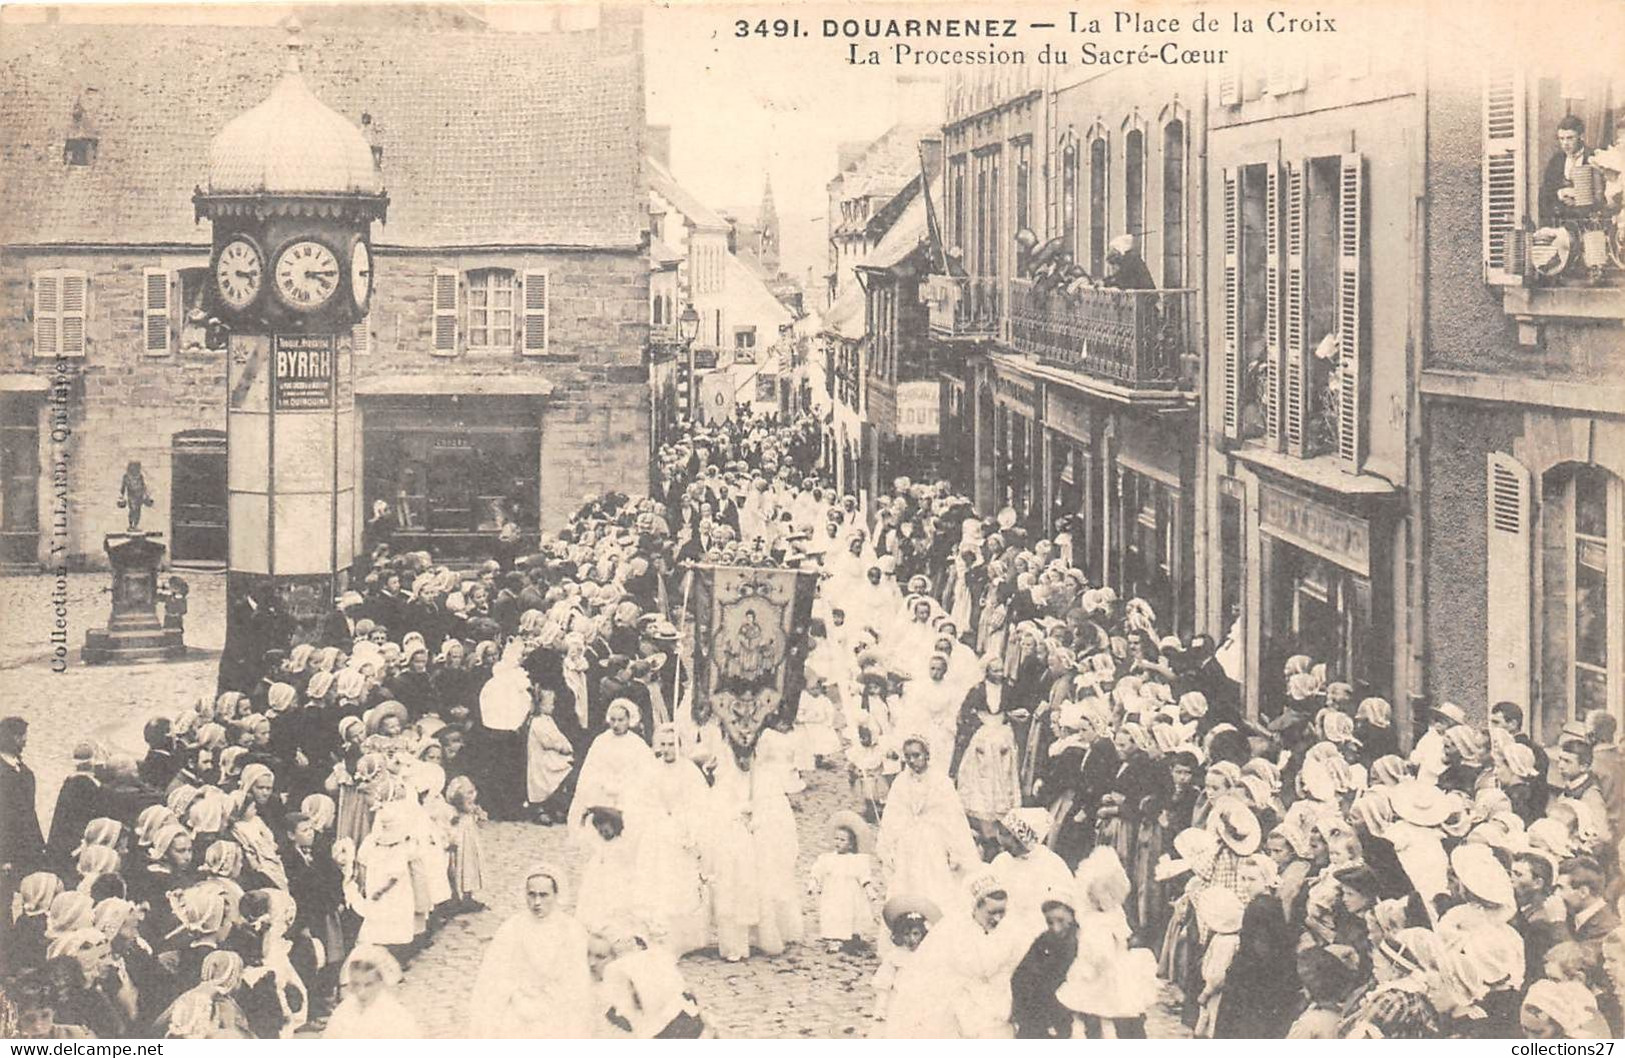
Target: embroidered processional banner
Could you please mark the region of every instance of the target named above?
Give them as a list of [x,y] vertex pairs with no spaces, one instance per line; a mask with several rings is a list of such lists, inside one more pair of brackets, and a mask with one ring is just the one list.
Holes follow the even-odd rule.
[[750,754],[765,724],[776,717],[794,718],[802,686],[808,627],[818,578],[817,572],[732,566],[698,565],[693,568],[694,677],[697,702],[718,717],[723,732],[739,755]]

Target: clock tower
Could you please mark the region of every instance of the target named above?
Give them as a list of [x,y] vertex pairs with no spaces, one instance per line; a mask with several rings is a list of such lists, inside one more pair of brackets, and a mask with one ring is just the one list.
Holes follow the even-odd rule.
[[372,222],[384,220],[388,202],[370,146],[357,126],[316,98],[300,71],[300,25],[290,19],[285,72],[262,103],[229,122],[209,146],[207,183],[193,194],[197,217],[213,223],[209,311],[227,327],[228,615],[225,671],[233,657],[258,666],[258,652],[312,639],[347,581],[360,536],[356,479],[356,425],[351,334],[368,310],[373,285]]

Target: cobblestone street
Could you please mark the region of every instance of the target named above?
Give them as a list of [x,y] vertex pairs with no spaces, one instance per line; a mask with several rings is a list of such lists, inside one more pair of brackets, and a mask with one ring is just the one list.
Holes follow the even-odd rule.
[[[38,776],[39,810],[48,822],[74,743],[88,736],[131,753],[141,752],[140,724],[153,713],[176,708],[214,690],[223,625],[223,575],[186,573],[192,587],[186,637],[193,654],[183,661],[132,666],[84,666],[77,659],[85,628],[104,622],[108,601],[106,573],[71,574],[67,591],[72,649],[66,673],[51,672],[48,620],[54,581],[47,577],[7,578],[4,651],[0,658],[0,694],[7,712],[25,716],[31,726],[27,758]],[[773,959],[757,957],[736,965],[722,961],[713,950],[698,952],[681,962],[686,977],[721,1036],[759,1038],[818,1038],[867,1037],[876,1028],[869,982],[878,963],[874,956],[829,955],[815,939]],[[407,967],[403,996],[428,1036],[463,1037],[469,988],[485,946],[502,922],[522,907],[518,873],[537,860],[566,864],[574,877],[581,858],[560,827],[545,828],[523,823],[490,823],[484,829],[488,910],[451,920]],[[843,770],[807,772],[808,791],[794,798],[803,868],[830,845],[824,820],[851,801]],[[1148,1020],[1152,1037],[1187,1036],[1176,1016],[1159,1007]],[[816,934],[816,912],[810,896],[804,903],[809,934]]]

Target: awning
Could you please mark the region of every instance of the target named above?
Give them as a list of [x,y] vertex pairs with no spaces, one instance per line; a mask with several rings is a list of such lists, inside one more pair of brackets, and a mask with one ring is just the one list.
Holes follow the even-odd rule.
[[545,397],[551,395],[555,387],[549,379],[535,375],[390,375],[364,378],[356,381],[357,396],[488,396]]
[[29,373],[2,373],[0,377],[0,392],[11,393],[45,393],[49,391],[50,384],[47,377]]

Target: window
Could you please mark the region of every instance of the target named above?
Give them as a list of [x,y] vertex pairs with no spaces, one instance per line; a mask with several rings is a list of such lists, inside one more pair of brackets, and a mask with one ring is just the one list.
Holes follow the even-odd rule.
[[97,152],[98,140],[93,137],[75,137],[66,140],[64,151],[64,163],[69,166],[76,167],[87,167],[93,165]]
[[1625,610],[1620,593],[1625,589],[1625,482],[1605,468],[1592,464],[1568,463],[1545,473],[1541,485],[1542,685],[1539,697],[1543,704],[1542,733],[1550,739],[1567,721],[1581,719],[1591,709],[1603,709],[1618,717],[1625,715],[1625,696],[1622,692],[1622,654],[1625,650]]
[[1030,138],[1023,138],[1012,143],[1014,194],[1014,228],[1017,233],[1023,230],[1032,230],[1031,208],[1031,162],[1032,146]]
[[1076,260],[1079,255],[1077,224],[1077,200],[1079,181],[1079,155],[1075,144],[1068,143],[1062,154],[1061,232],[1067,252]]
[[1176,119],[1163,127],[1163,214],[1162,225],[1163,285],[1165,289],[1176,289],[1185,286],[1185,134],[1183,122]]
[[1251,165],[1240,171],[1240,243],[1238,259],[1240,272],[1238,353],[1240,375],[1238,383],[1240,407],[1239,436],[1249,438],[1262,436],[1265,432],[1264,399],[1266,393],[1268,292],[1267,275],[1267,210],[1269,183],[1266,165]]
[[1090,181],[1089,222],[1090,229],[1089,268],[1092,274],[1098,278],[1105,276],[1105,261],[1107,218],[1108,173],[1109,157],[1107,144],[1104,136],[1098,136],[1090,142]]
[[205,266],[179,269],[179,324],[180,348],[182,352],[202,352],[208,348],[208,316],[205,305],[210,272]]
[[1145,151],[1144,132],[1136,127],[1127,133],[1124,140],[1125,184],[1125,231],[1139,242],[1144,236]]
[[512,350],[514,343],[515,273],[505,269],[484,269],[467,273],[467,313],[468,343],[470,349]]
[[957,247],[964,251],[966,240],[966,158],[962,155],[950,160],[949,167],[950,201],[950,218],[951,226],[949,237],[950,248]]
[[87,312],[88,284],[86,273],[79,270],[58,269],[37,273],[34,278],[34,351],[36,357],[82,357],[86,350],[85,325]]

